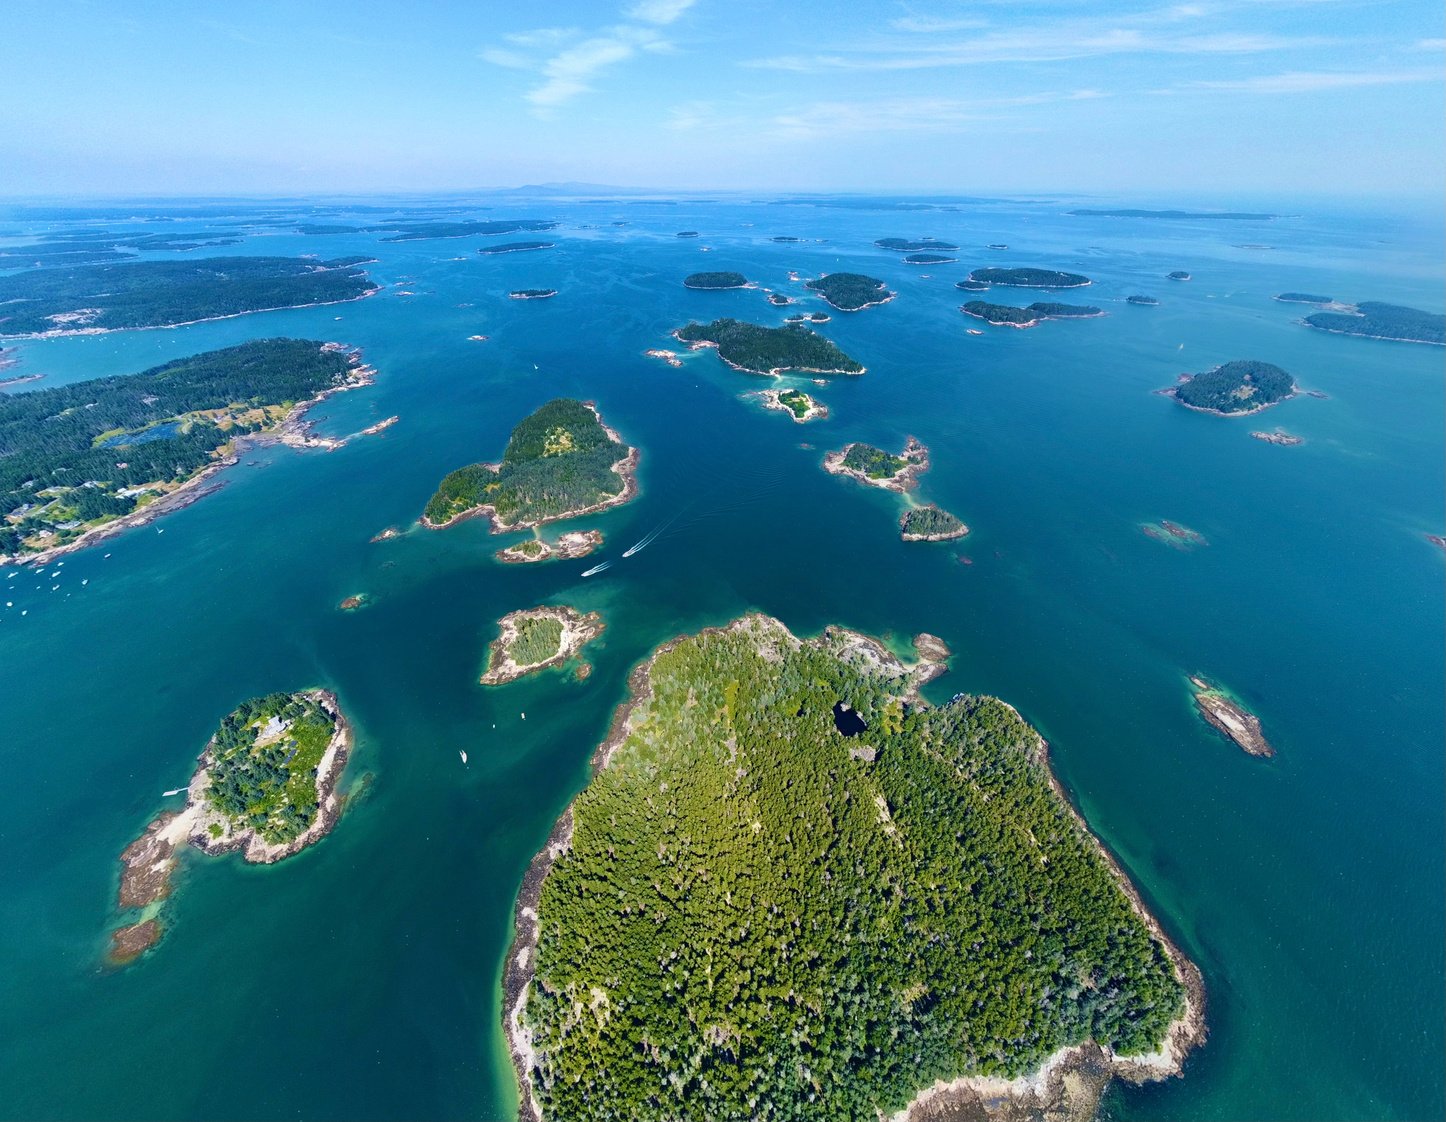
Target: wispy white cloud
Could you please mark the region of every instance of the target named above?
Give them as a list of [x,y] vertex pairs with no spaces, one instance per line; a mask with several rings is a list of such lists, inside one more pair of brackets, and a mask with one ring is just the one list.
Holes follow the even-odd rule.
[[1437,52],[1446,50],[1446,38],[1427,38],[1418,40],[1413,46],[1413,49],[1423,51],[1430,51]]
[[1202,34],[1162,34],[1139,28],[1118,28],[1087,30],[1065,27],[1040,27],[989,33],[946,43],[890,44],[822,54],[777,56],[743,61],[743,66],[801,72],[840,70],[903,70],[956,67],[992,62],[1045,62],[1124,54],[1210,55],[1259,53],[1326,45],[1332,41],[1321,37],[1221,32]]
[[1192,81],[1172,88],[1171,92],[1182,89],[1232,91],[1273,94],[1305,93],[1363,87],[1431,82],[1440,82],[1446,79],[1441,70],[1424,70],[1410,71],[1344,72],[1311,72],[1299,71],[1234,79]]
[[594,80],[603,72],[642,53],[664,53],[673,47],[658,29],[676,21],[696,0],[637,0],[622,11],[623,23],[589,33],[576,28],[542,28],[503,35],[504,46],[490,47],[478,52],[482,60],[504,68],[535,71],[542,81],[523,95],[539,116],[550,116],[559,106],[594,88]]
[[659,25],[672,24],[687,10],[693,6],[695,0],[639,0],[624,11],[625,19]]
[[525,94],[526,100],[539,109],[551,109],[592,88],[591,81],[600,71],[630,58],[640,51],[666,50],[670,46],[649,29],[620,27],[608,33],[587,39],[563,50],[546,61],[542,67],[543,83]]

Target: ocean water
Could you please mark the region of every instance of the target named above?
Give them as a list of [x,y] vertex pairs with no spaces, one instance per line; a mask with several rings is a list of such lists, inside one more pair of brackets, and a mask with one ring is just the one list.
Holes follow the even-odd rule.
[[[1443,350],[1313,333],[1271,295],[1291,289],[1441,309],[1440,217],[1320,203],[1268,224],[1068,218],[1061,200],[979,203],[930,213],[686,200],[507,203],[461,216],[558,218],[553,251],[480,257],[477,238],[385,244],[374,234],[310,237],[259,224],[228,254],[373,254],[384,294],[352,304],[260,314],[175,329],[21,342],[15,374],[45,373],[32,388],[127,371],[242,340],[286,334],[359,344],[378,381],[319,406],[319,431],[342,435],[396,413],[399,424],[332,453],[271,447],[245,456],[216,495],[45,569],[0,571],[0,940],[0,1116],[22,1118],[509,1118],[517,1104],[500,1028],[500,978],[520,876],[586,774],[632,667],[664,639],[761,609],[805,634],[837,622],[904,643],[920,629],[943,636],[956,655],[930,695],[986,691],[1010,701],[1044,732],[1061,780],[1207,980],[1211,1037],[1177,1081],[1111,1091],[1104,1108],[1115,1119],[1419,1119],[1443,1115],[1443,577],[1446,555],[1423,536],[1446,531]],[[271,869],[187,854],[157,950],[124,971],[103,968],[123,848],[186,780],[216,721],[246,696],[310,685],[334,688],[356,727],[352,806],[326,841]],[[384,526],[409,527],[447,470],[498,455],[515,421],[556,395],[587,397],[642,455],[638,500],[574,525],[603,529],[608,545],[586,561],[503,567],[483,522],[369,543]],[[699,269],[737,269],[759,284],[804,297],[787,273],[856,270],[887,280],[897,300],[821,327],[869,372],[814,388],[832,416],[801,427],[743,397],[763,384],[701,351],[676,370],[642,355],[688,319],[730,315],[770,324],[820,302],[773,309],[760,291],[687,292],[679,281]],[[489,691],[475,683],[500,614],[549,601],[602,612],[607,623],[586,682],[553,671]],[[987,263],[1081,270],[1097,283],[1060,299],[1101,304],[1109,317],[1008,331],[961,317],[955,280]],[[933,464],[916,494],[961,516],[974,531],[963,542],[905,545],[897,539],[902,500],[823,473],[822,452],[856,439],[896,448],[912,433],[930,446]],[[1190,413],[1151,391],[1234,357],[1273,361],[1328,398],[1299,397],[1253,419]],[[1218,679],[1258,711],[1279,756],[1261,762],[1222,740],[1194,715],[1185,674]],[[957,264],[908,267],[872,239],[928,234],[960,243]],[[1209,546],[1182,553],[1140,533],[1164,517],[1201,531]],[[1307,440],[1275,448],[1247,435],[1279,424]],[[516,287],[557,287],[550,301],[508,301]],[[660,527],[655,544],[623,561],[621,551]],[[354,614],[335,606],[354,592],[373,600]],[[1126,306],[1135,292],[1157,295],[1159,308]]]

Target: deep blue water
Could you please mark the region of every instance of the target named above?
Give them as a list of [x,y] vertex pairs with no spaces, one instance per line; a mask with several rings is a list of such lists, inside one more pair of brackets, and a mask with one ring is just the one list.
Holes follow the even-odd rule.
[[[516,1104],[500,1033],[499,981],[523,868],[577,789],[634,664],[668,637],[760,608],[806,634],[835,622],[901,640],[927,629],[957,652],[933,695],[988,691],[1011,702],[1049,738],[1055,769],[1208,982],[1211,1037],[1178,1081],[1111,1093],[1107,1110],[1118,1119],[1416,1119],[1443,1115],[1443,563],[1424,534],[1446,532],[1443,350],[1313,333],[1273,294],[1291,289],[1441,309],[1443,241],[1438,215],[1276,202],[1297,217],[1261,224],[1067,218],[1068,202],[976,203],[930,213],[681,200],[677,203],[508,204],[455,217],[558,218],[552,251],[481,257],[478,238],[382,244],[379,234],[308,237],[261,225],[224,253],[373,255],[385,293],[360,302],[145,331],[22,342],[13,374],[45,373],[20,391],[143,368],[212,347],[282,334],[353,342],[380,371],[375,386],[327,400],[321,431],[342,435],[396,413],[398,425],[332,453],[271,448],[246,457],[203,502],[46,569],[0,572],[0,822],[7,858],[0,866],[0,1116],[36,1118],[503,1118]],[[123,848],[185,780],[216,721],[247,696],[317,683],[337,690],[359,733],[350,776],[371,781],[326,842],[273,869],[188,857],[156,952],[123,972],[101,969]],[[576,525],[604,530],[606,549],[585,561],[503,567],[483,522],[369,544],[385,525],[410,526],[443,473],[499,454],[515,421],[555,395],[588,397],[643,455],[639,499]],[[742,397],[763,384],[700,352],[676,370],[643,355],[683,321],[726,314],[768,323],[820,306],[787,276],[844,269],[884,278],[899,299],[820,328],[869,369],[864,377],[805,387],[830,407],[829,419],[800,427]],[[498,615],[541,602],[566,602],[606,617],[587,682],[546,674],[488,691],[475,682]],[[955,280],[986,263],[1083,271],[1107,317],[1008,331],[959,316]],[[912,433],[932,449],[919,492],[970,524],[963,542],[906,545],[897,539],[901,499],[821,472],[822,452],[856,439],[895,449]],[[1299,397],[1253,419],[1190,413],[1151,391],[1234,357],[1275,361],[1326,398]],[[1280,754],[1261,762],[1221,740],[1193,714],[1185,674],[1220,680],[1256,709]],[[871,245],[875,237],[927,235],[959,243],[958,264],[919,268]],[[683,275],[729,268],[804,302],[774,309],[761,291],[688,292]],[[1201,531],[1209,545],[1177,552],[1140,533],[1163,517]],[[1247,435],[1279,424],[1307,440],[1275,448]],[[521,286],[559,289],[548,301],[507,300]],[[362,612],[338,613],[338,600],[365,591],[374,601]],[[623,549],[665,525],[655,544],[623,561]],[[1156,309],[1125,305],[1132,292],[1159,296]]]

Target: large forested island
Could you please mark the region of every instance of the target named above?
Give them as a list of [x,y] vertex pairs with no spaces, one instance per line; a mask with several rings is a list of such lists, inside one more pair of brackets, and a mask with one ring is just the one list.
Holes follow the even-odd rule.
[[789,370],[823,374],[863,374],[866,368],[849,357],[828,339],[799,324],[789,324],[779,327],[766,327],[723,317],[708,324],[690,323],[672,333],[678,340],[694,347],[716,347],[722,360],[736,369],[751,373],[777,375]]
[[956,251],[961,247],[952,243],[931,238],[925,238],[913,240],[895,237],[889,237],[876,240],[874,244],[878,247],[906,253],[928,251],[938,251],[949,252]]
[[[239,850],[248,862],[271,863],[296,853],[329,832],[339,816],[343,802],[335,789],[351,747],[350,729],[333,694],[320,689],[293,693],[277,693],[247,701],[225,718],[207,745],[186,791],[187,803],[183,811],[162,813],[123,853],[119,904],[122,909],[148,909],[167,896],[179,849],[188,843],[212,855]],[[132,960],[160,937],[161,929],[155,914],[143,914],[141,918],[114,931],[110,958],[118,963]]]
[[478,514],[488,515],[494,532],[536,525],[603,509],[626,502],[636,494],[637,449],[628,447],[615,432],[604,424],[594,403],[558,398],[546,403],[514,427],[501,462],[472,464],[447,474],[426,506],[422,522],[435,529]]
[[434,222],[409,224],[395,235],[381,240],[388,242],[456,238],[480,235],[488,236],[522,232],[542,232],[556,228],[557,222],[537,220],[495,220],[489,221]]
[[1309,326],[1328,332],[1371,338],[1438,345],[1446,344],[1446,316],[1403,306],[1367,301],[1355,306],[1351,312],[1316,312],[1305,317],[1304,322]]
[[1266,213],[1234,212],[1192,212],[1177,210],[1161,210],[1127,209],[1076,209],[1065,212],[1071,216],[1080,216],[1206,220],[1268,220],[1278,218],[1283,216]]
[[486,246],[479,248],[477,252],[483,255],[494,255],[507,253],[540,250],[554,248],[556,243],[537,241],[523,241]]
[[861,274],[843,272],[823,275],[817,279],[806,282],[805,287],[820,293],[828,304],[841,311],[855,311],[887,302],[895,296],[881,280]]
[[990,285],[1055,288],[1083,287],[1092,284],[1091,279],[1081,274],[1037,268],[1017,268],[987,267],[973,270],[969,275],[969,280]]
[[683,284],[686,288],[704,290],[721,290],[747,287],[749,282],[743,274],[730,271],[714,271],[712,272],[698,272],[685,277]]
[[982,300],[972,300],[961,306],[960,311],[969,316],[984,320],[992,325],[1019,328],[1031,328],[1048,319],[1075,318],[1094,318],[1105,314],[1101,308],[1088,305],[1073,305],[1054,302],[1035,302],[1024,308],[987,302]]
[[1292,376],[1281,368],[1272,364],[1253,360],[1235,360],[1199,374],[1182,376],[1177,384],[1164,392],[1189,408],[1224,415],[1243,415],[1256,412],[1294,396],[1296,389]]
[[8,560],[42,559],[120,527],[148,520],[197,496],[196,483],[228,462],[238,440],[280,439],[292,443],[308,443],[300,412],[326,394],[369,383],[374,374],[354,351],[340,344],[288,339],[255,341],[170,362],[143,372],[88,381],[17,395],[0,395],[0,556]]
[[257,311],[348,301],[379,291],[358,266],[368,259],[355,257],[326,261],[279,257],[228,257],[186,261],[147,261],[42,269],[0,276],[0,336],[81,334],[123,329],[169,326]]
[[[802,643],[776,620],[755,616],[664,645],[631,679],[632,694],[594,758],[594,778],[559,822],[524,879],[504,982],[506,1022],[527,1118],[648,1120],[867,1119],[886,1117],[918,1100],[983,1119],[982,1093],[1069,1108],[1069,1117],[1091,1117],[1098,1092],[1113,1073],[1136,1080],[1167,1077],[1204,1034],[1199,973],[1169,942],[1126,878],[1072,809],[1049,769],[1044,741],[1011,707],[993,698],[962,696],[935,709],[919,698],[918,686],[942,671],[943,645],[921,634],[912,667],[875,640],[839,629]],[[1038,1093],[992,1082],[1044,1069]]]

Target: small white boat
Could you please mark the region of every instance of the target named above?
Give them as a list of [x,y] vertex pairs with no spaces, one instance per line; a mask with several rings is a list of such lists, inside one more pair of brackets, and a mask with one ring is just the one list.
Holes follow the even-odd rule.
[[459,755],[462,763],[466,764],[468,759],[466,751],[459,751]]
[[521,712],[521,719],[525,721],[526,720],[526,716],[525,712]]

